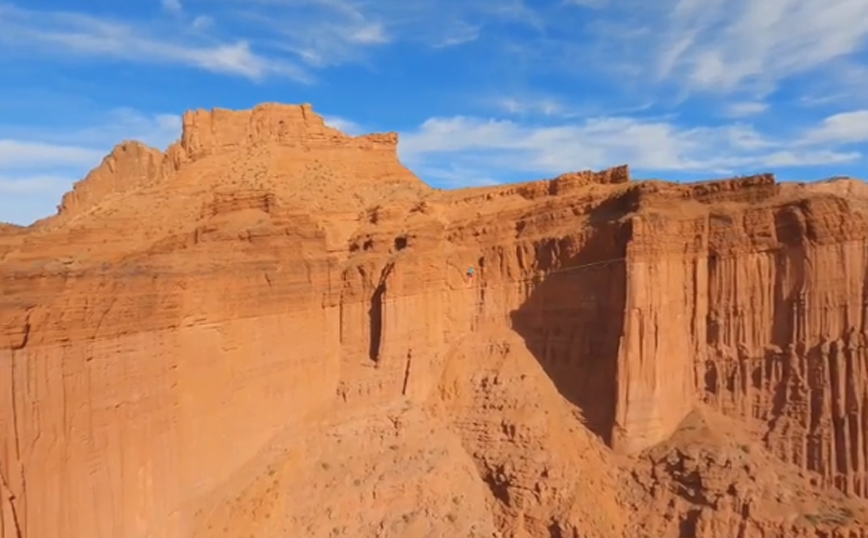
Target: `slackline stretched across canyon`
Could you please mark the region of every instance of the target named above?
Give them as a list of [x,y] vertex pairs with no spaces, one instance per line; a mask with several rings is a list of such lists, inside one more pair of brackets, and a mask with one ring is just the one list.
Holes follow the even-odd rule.
[[631,180],[627,166],[527,183],[447,191],[430,188],[397,160],[397,134],[346,135],[326,125],[309,105],[264,104],[247,111],[188,111],[180,140],[164,152],[125,141],[62,199],[57,214],[26,227],[0,226],[0,538],[409,537],[604,538],[868,538],[868,186],[854,179],[777,184],[772,174],[691,184]]

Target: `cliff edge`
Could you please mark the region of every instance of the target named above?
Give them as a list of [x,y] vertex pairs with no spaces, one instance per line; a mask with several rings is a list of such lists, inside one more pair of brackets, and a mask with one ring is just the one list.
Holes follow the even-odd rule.
[[125,141],[63,198],[57,214],[27,227],[0,227],[0,538],[140,538],[402,536],[661,538],[868,538],[868,371],[866,364],[868,273],[868,194],[862,182],[844,179],[812,184],[778,184],[772,174],[694,183],[631,180],[629,167],[567,173],[549,180],[453,191],[432,190],[399,162],[395,133],[351,137],[329,126],[308,106],[266,104],[247,111],[196,111],[185,114],[180,139],[165,152]]

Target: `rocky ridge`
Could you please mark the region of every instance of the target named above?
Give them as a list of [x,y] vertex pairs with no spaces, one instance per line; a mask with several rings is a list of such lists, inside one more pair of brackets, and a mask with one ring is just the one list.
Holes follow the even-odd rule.
[[[631,180],[627,166],[520,184],[450,191],[429,188],[398,161],[396,134],[351,137],[329,127],[309,106],[263,105],[247,111],[198,111],[185,114],[181,139],[164,152],[125,141],[63,199],[56,215],[26,228],[0,227],[0,538],[275,536],[732,537],[868,538],[866,319],[866,191],[858,180],[836,180],[814,184],[778,184],[772,175],[688,184]],[[476,267],[475,282],[464,279],[467,266]]]

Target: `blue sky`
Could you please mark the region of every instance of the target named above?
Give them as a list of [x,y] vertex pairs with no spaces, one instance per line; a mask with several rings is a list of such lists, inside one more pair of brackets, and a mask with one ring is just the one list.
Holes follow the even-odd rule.
[[350,132],[399,131],[401,159],[431,185],[449,188],[548,177],[567,171],[629,163],[637,176],[686,179],[775,171],[781,179],[813,179],[837,175],[868,176],[868,0],[855,0],[331,0],[32,0],[12,4],[0,2],[0,220],[26,224],[53,213],[62,195],[122,139],[137,139],[163,149],[180,135],[180,114],[190,108],[248,108],[260,102],[310,103],[335,126]]

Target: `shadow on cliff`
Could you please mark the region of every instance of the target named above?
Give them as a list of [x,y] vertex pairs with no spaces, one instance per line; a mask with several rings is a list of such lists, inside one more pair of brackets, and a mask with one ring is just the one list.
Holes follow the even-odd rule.
[[626,247],[630,234],[630,223],[616,220],[630,210],[630,199],[616,198],[605,202],[593,210],[589,226],[574,235],[540,241],[535,244],[536,262],[545,275],[537,284],[524,304],[511,313],[512,325],[562,395],[582,411],[586,426],[610,446],[617,394],[617,359],[624,321],[626,298]]

